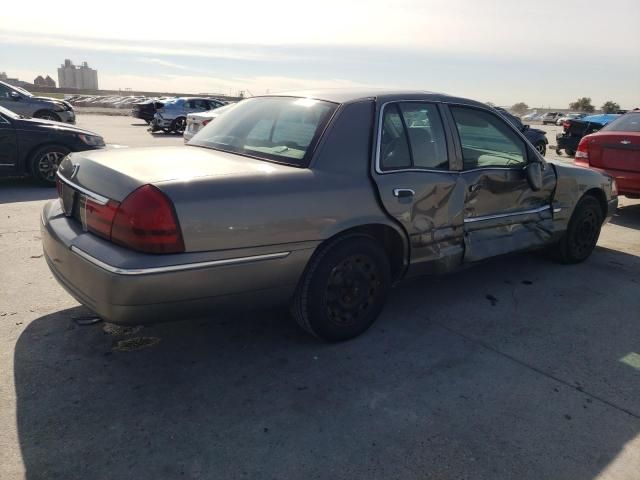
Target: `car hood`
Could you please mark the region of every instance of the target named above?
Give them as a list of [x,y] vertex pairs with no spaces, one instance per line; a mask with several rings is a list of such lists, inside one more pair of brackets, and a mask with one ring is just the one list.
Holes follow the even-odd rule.
[[37,96],[33,96],[29,98],[33,100],[45,101],[68,107],[72,107],[70,103],[60,99],[54,99],[56,98]]
[[231,179],[264,177],[303,170],[297,167],[282,165],[238,155],[195,146],[178,146],[176,147],[154,147],[78,152],[67,157],[60,166],[59,173],[68,178],[75,171],[73,182],[89,190],[117,201],[123,200],[127,195],[140,186],[146,184],[154,184],[160,186],[169,182],[188,182],[202,177]]
[[16,121],[16,126],[18,130],[29,131],[56,131],[62,133],[72,133],[99,136],[97,133],[65,123],[49,120],[33,118],[21,118]]

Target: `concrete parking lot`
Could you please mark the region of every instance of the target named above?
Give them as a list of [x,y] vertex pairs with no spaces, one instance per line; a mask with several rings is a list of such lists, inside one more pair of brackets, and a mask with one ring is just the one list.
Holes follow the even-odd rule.
[[[361,338],[337,345],[322,345],[298,329],[283,309],[224,315],[212,311],[210,318],[129,329],[101,323],[82,325],[93,317],[55,283],[42,257],[38,212],[55,191],[36,187],[26,180],[1,180],[0,191],[0,479],[334,479],[599,479],[638,480],[640,472],[640,202],[623,198],[619,212],[604,229],[597,249],[587,262],[573,266],[558,265],[541,254],[521,254],[494,260],[451,275],[408,281],[396,288],[379,321]],[[80,115],[78,124],[103,134],[109,144],[123,146],[182,144],[181,137],[149,134],[135,118]]]

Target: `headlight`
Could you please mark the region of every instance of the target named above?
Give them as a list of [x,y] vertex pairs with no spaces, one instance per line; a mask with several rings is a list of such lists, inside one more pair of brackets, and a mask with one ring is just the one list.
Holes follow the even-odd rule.
[[67,110],[66,106],[62,104],[55,104],[53,108],[53,111],[58,112],[62,112]]
[[93,135],[78,134],[78,138],[84,143],[87,145],[94,146],[105,146],[104,141],[102,137]]

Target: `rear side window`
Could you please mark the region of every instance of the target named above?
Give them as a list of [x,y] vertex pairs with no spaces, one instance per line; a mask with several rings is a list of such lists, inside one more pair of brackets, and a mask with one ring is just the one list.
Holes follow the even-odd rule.
[[380,165],[383,170],[414,168],[449,170],[445,136],[441,118],[437,106],[433,104],[420,102],[401,102],[387,105],[384,110],[380,146]]
[[285,97],[260,97],[242,101],[199,132],[192,139],[188,144],[201,146],[299,166],[307,166],[315,145],[338,104],[307,98]]
[[629,113],[615,120],[601,129],[601,131],[622,132],[640,132],[640,113]]
[[458,132],[462,148],[464,170],[489,167],[514,167],[523,166],[527,160],[525,143],[509,126],[504,120],[488,112],[472,108],[452,106],[451,109]]

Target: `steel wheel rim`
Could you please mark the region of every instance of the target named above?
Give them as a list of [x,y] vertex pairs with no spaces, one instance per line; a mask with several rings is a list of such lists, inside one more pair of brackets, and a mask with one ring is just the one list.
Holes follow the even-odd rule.
[[374,306],[381,290],[381,276],[379,270],[371,257],[361,254],[350,256],[342,260],[331,270],[327,284],[326,293],[326,307],[329,320],[334,324],[340,326],[351,326],[366,315]]
[[573,245],[576,253],[578,256],[582,256],[590,251],[594,247],[597,240],[598,226],[598,220],[594,210],[587,210],[582,217],[576,227],[573,241]]
[[55,176],[57,172],[58,168],[60,162],[65,155],[61,152],[47,152],[41,156],[38,162],[38,171],[41,177],[46,180],[51,182],[55,181]]

